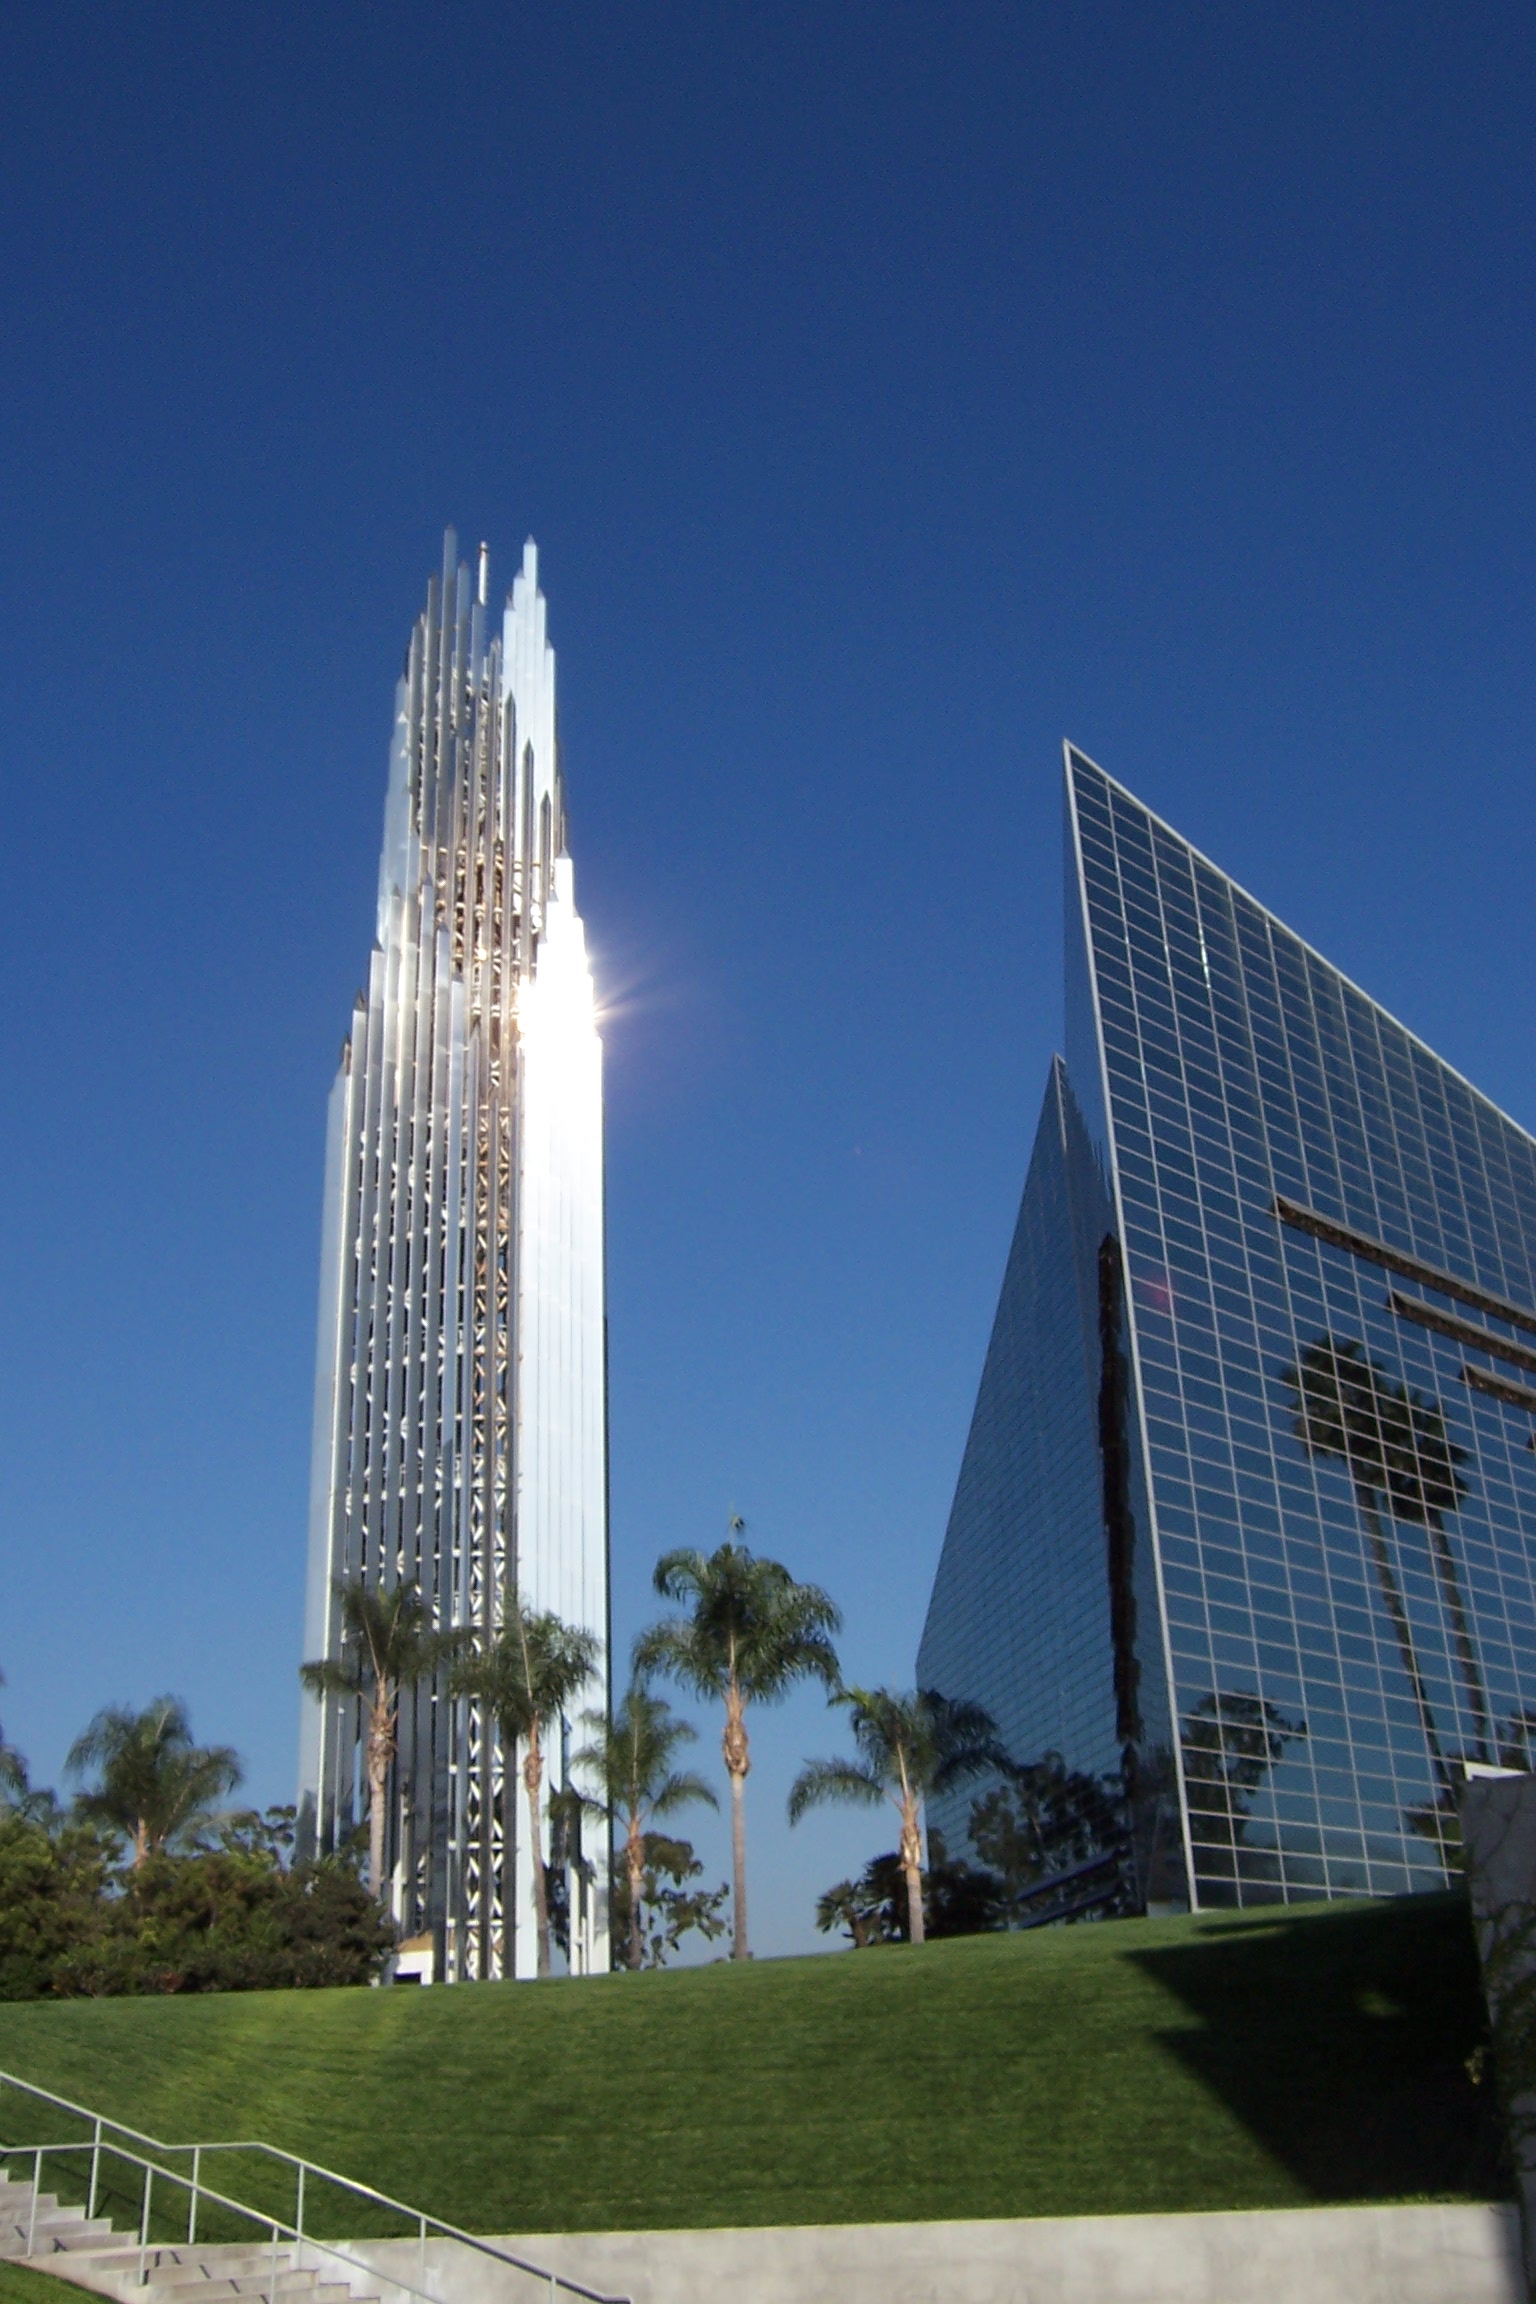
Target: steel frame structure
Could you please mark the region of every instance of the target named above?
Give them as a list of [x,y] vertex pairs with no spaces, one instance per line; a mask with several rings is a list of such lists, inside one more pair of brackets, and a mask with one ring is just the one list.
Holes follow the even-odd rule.
[[[496,632],[487,609],[488,551],[472,576],[450,530],[399,680],[379,884],[377,938],[329,1099],[311,1497],[306,1657],[338,1653],[337,1580],[416,1583],[439,1624],[495,1631],[514,1593],[598,1635],[604,1661],[590,1701],[608,1704],[608,1567],[601,1047],[581,919],[576,912],[556,730],[554,664],[531,539]],[[432,1933],[443,1980],[534,1972],[533,1875],[517,1753],[502,1752],[494,1724],[438,1677],[402,1693],[385,1865],[401,1934]],[[309,1845],[334,1846],[362,1806],[363,1706],[305,1697],[301,1740],[300,1832]],[[607,1969],[607,1835],[566,1866],[569,1966]],[[550,1788],[566,1782],[569,1737],[551,1738]]]

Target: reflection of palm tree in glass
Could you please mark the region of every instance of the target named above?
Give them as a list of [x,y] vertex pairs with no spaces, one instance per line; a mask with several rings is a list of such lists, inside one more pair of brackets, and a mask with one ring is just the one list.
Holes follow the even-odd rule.
[[1247,1830],[1255,1798],[1289,1742],[1307,1738],[1306,1720],[1289,1718],[1278,1706],[1252,1694],[1215,1691],[1205,1695],[1183,1719],[1181,1743],[1191,1829],[1196,1839],[1217,1845],[1234,1858]]
[[1457,1654],[1469,1691],[1479,1757],[1488,1757],[1489,1715],[1466,1604],[1443,1521],[1468,1492],[1458,1468],[1466,1452],[1449,1438],[1442,1408],[1395,1380],[1370,1360],[1360,1342],[1323,1335],[1305,1348],[1298,1366],[1284,1368],[1281,1379],[1295,1395],[1294,1434],[1309,1454],[1340,1457],[1347,1464],[1379,1579],[1436,1774],[1446,1782],[1446,1768],[1382,1514],[1424,1528],[1451,1623]]

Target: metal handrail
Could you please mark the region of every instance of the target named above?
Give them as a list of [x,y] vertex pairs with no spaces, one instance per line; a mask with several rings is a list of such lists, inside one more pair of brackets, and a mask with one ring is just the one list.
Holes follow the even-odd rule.
[[[278,2250],[284,2240],[331,2258],[353,2270],[384,2278],[424,2304],[436,2304],[427,2291],[415,2288],[412,2283],[379,2273],[340,2246],[301,2233],[280,2219],[268,2215],[109,2140],[94,2137],[89,2147],[84,2142],[31,2145],[0,2145],[0,2158],[19,2157],[33,2162],[32,2197],[28,2213],[27,2256],[33,2255],[44,2159],[51,2154],[92,2152],[92,2196],[87,2218],[94,2214],[100,2151],[106,2151],[144,2170],[140,2209],[137,2279],[141,2286],[147,2283],[147,2261],[153,2247],[196,2247],[195,2223],[198,2200],[218,2205],[263,2227],[270,2237],[271,2261],[267,2304],[277,2304]],[[155,2176],[184,2187],[190,2194],[188,2236],[184,2242],[152,2243],[149,2236]]]
[[[605,2293],[529,2260],[354,2179],[261,2140],[171,2144],[0,2069],[0,2086],[7,2086],[93,2125],[90,2143],[0,2146],[0,2155],[35,2155],[39,2172],[29,2222],[28,2249],[31,2253],[43,2153],[92,2151],[88,2217],[95,2215],[100,2151],[104,2149],[147,2170],[140,2238],[140,2277],[142,2282],[149,2201],[156,2173],[190,2191],[187,2245],[194,2245],[197,2208],[200,2197],[271,2229],[275,2251],[279,2232],[301,2245],[318,2249],[405,2290],[421,2304],[441,2304],[426,2291],[374,2268],[303,2230],[307,2178],[314,2177],[415,2222],[421,2251],[421,2277],[425,2277],[425,2248],[429,2232],[468,2247],[548,2285],[552,2302],[561,2289],[588,2304],[634,2304],[630,2296]],[[296,2171],[296,2222],[292,2225],[213,2190],[201,2181],[201,2160],[204,2153],[248,2151],[289,2166]],[[163,2154],[193,2154],[192,2176],[159,2166],[103,2136],[104,2129]],[[276,2304],[275,2274],[269,2304]]]

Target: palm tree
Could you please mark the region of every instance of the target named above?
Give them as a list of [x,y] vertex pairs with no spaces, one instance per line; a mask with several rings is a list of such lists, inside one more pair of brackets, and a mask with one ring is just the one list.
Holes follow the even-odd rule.
[[369,1876],[373,1895],[382,1904],[385,1900],[384,1862],[387,1788],[398,1747],[398,1716],[401,1693],[430,1677],[462,1650],[468,1635],[464,1630],[434,1630],[417,1586],[403,1582],[385,1590],[358,1578],[337,1581],[333,1587],[341,1613],[340,1656],[305,1663],[300,1669],[301,1682],[313,1695],[362,1699],[370,1710],[365,1764],[369,1790]]
[[629,1894],[628,1967],[638,1971],[643,1963],[642,1889],[646,1864],[646,1836],[652,1823],[695,1801],[718,1807],[714,1791],[695,1772],[674,1770],[672,1757],[680,1745],[696,1741],[696,1731],[637,1675],[611,1719],[603,1711],[589,1710],[582,1716],[594,1739],[575,1755],[576,1763],[589,1771],[604,1788],[606,1814],[622,1823]]
[[979,1704],[948,1699],[930,1690],[908,1692],[850,1687],[839,1690],[831,1700],[849,1709],[859,1760],[829,1759],[807,1762],[790,1791],[788,1810],[792,1825],[812,1806],[835,1800],[876,1806],[888,1798],[901,1821],[899,1860],[905,1881],[911,1943],[921,1944],[925,1937],[922,1879],[921,1805],[926,1795],[990,1770],[1007,1768],[1009,1762],[992,1718]]
[[701,1697],[724,1700],[722,1751],[732,1794],[733,1892],[733,1959],[749,1958],[745,1848],[744,1788],[751,1761],[744,1715],[748,1701],[779,1701],[795,1681],[813,1675],[834,1692],[841,1676],[830,1636],[841,1629],[841,1614],[821,1587],[797,1583],[779,1562],[755,1556],[738,1538],[746,1524],[733,1514],[728,1540],[710,1555],[684,1548],[669,1553],[658,1562],[653,1582],[661,1597],[689,1606],[687,1615],[657,1624],[635,1644],[635,1669],[668,1673]]
[[1282,1379],[1296,1399],[1292,1431],[1310,1455],[1339,1457],[1348,1465],[1359,1509],[1437,1779],[1450,1781],[1382,1515],[1424,1528],[1452,1626],[1454,1642],[1471,1701],[1479,1757],[1489,1757],[1489,1713],[1464,1595],[1443,1521],[1469,1492],[1458,1468],[1467,1452],[1449,1438],[1442,1408],[1393,1378],[1369,1359],[1361,1343],[1324,1334],[1304,1349],[1299,1364],[1282,1369]]
[[[0,1802],[7,1806],[19,1805],[27,1801],[30,1792],[26,1759],[18,1750],[7,1743],[0,1728]],[[0,1672],[0,1685],[4,1685],[4,1675]]]
[[243,1770],[237,1754],[229,1747],[198,1747],[193,1743],[186,1708],[174,1697],[163,1695],[138,1714],[124,1707],[104,1707],[72,1746],[66,1760],[67,1774],[99,1769],[99,1782],[76,1798],[77,1813],[127,1834],[132,1839],[134,1870],[208,1820],[218,1801],[241,1781]]
[[[496,1720],[508,1773],[518,1742],[526,1746],[522,1772],[530,1823],[530,1854],[537,1928],[537,1975],[547,1977],[551,1968],[549,1898],[543,1856],[541,1793],[544,1772],[543,1735],[561,1720],[573,1698],[596,1674],[601,1647],[593,1633],[567,1625],[552,1612],[534,1612],[514,1601],[513,1612],[486,1649],[461,1663],[454,1677],[456,1691],[476,1698]],[[503,1897],[504,1929],[510,1901]]]
[[891,1910],[873,1877],[875,1865],[870,1865],[860,1879],[837,1882],[817,1899],[815,1923],[819,1932],[829,1934],[838,1928],[845,1929],[855,1950],[900,1937],[891,1916]]

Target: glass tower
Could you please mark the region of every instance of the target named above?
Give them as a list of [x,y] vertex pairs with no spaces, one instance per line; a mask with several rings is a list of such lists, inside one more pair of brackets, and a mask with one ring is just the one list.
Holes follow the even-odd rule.
[[[608,1605],[602,1058],[582,923],[575,904],[556,731],[554,669],[532,541],[499,619],[488,611],[488,552],[471,572],[449,534],[397,690],[374,949],[330,1100],[312,1478],[306,1658],[338,1653],[337,1581],[418,1587],[436,1624],[494,1632],[515,1595],[599,1637],[604,1662],[586,1700],[606,1709]],[[386,1887],[403,1936],[431,1936],[438,1977],[534,1973],[534,1864],[544,1865],[568,1967],[607,1969],[606,1848],[529,1846],[515,1752],[503,1751],[493,1721],[439,1677],[403,1691],[387,1820]],[[306,1697],[302,1714],[300,1816],[304,1841],[327,1846],[350,1828],[363,1802],[364,1706]],[[550,1791],[565,1788],[567,1736],[545,1739]]]
[[[1439,1887],[1455,1862],[1455,1789],[1468,1767],[1528,1767],[1536,1710],[1536,1142],[1089,760],[1067,747],[1067,1055],[1053,1069],[919,1655],[920,1682],[988,1705],[1017,1762],[1059,1752],[1069,1767],[1116,1782],[1131,1826],[1137,1900],[1229,1904]],[[965,1848],[971,1799],[954,1793],[932,1805],[951,1850]]]

